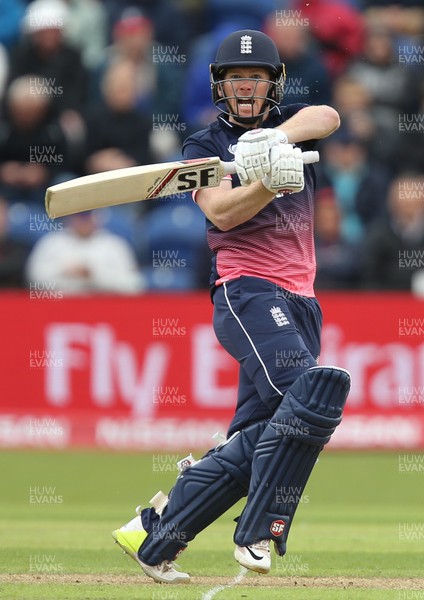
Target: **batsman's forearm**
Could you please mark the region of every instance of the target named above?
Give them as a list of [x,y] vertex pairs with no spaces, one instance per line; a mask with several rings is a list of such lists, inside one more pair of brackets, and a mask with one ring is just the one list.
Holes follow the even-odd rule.
[[282,129],[286,134],[288,138],[288,142],[294,144],[308,140],[321,139],[327,137],[337,130],[340,125],[340,119],[336,110],[326,105],[320,105],[318,106],[309,106],[302,109],[276,129]]
[[247,221],[253,217],[268,204],[272,201],[275,195],[264,187],[261,181],[257,181],[246,187],[238,187],[230,189],[226,189],[222,187],[199,190],[197,200],[200,207],[212,223],[222,231],[227,231]]

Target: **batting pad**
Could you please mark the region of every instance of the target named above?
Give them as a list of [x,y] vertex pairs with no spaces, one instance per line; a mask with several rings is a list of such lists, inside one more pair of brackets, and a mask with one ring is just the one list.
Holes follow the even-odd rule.
[[266,427],[266,422],[260,422],[252,425],[230,437],[227,441],[208,452],[200,461],[185,470],[178,478],[169,495],[169,500],[160,517],[151,507],[142,511],[143,526],[149,533],[138,552],[141,561],[152,566],[159,564],[164,560],[174,560],[178,555],[196,535],[220,516],[248,492],[251,470],[251,466],[256,444]]
[[334,430],[341,421],[342,413],[350,387],[350,377],[347,371],[333,367],[313,367],[301,375],[290,387],[257,444],[253,459],[251,481],[246,505],[240,517],[235,531],[234,540],[237,545],[247,546],[264,539],[274,540],[277,551],[281,556],[285,554],[287,537],[296,510],[311,472],[324,445],[329,441]]

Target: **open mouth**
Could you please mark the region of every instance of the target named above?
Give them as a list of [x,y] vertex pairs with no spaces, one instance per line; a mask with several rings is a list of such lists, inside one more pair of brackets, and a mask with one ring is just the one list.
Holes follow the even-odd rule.
[[251,98],[238,98],[237,100],[237,104],[239,108],[241,108],[252,109],[254,105],[255,101]]

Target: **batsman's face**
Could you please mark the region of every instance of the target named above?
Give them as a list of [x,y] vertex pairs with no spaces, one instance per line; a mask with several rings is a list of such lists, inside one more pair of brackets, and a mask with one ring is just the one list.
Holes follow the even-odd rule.
[[263,111],[263,106],[270,87],[270,74],[266,69],[254,67],[244,67],[228,69],[223,80],[221,90],[222,95],[227,98],[233,114],[243,117],[252,117],[256,116]]

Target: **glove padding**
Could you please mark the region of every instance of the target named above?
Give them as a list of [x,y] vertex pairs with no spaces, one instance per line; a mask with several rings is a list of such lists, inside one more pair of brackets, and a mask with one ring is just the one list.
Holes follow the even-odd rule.
[[236,171],[240,181],[241,185],[246,186],[256,181],[264,178],[271,170],[270,155],[270,149],[275,145],[281,143],[287,143],[287,136],[283,131],[276,129],[263,129],[259,128],[247,132],[240,137],[237,144],[235,152],[235,159]]
[[303,191],[304,185],[304,166],[301,149],[290,144],[283,144],[281,143],[272,147],[270,151],[270,162],[271,168],[269,173],[262,180],[263,185],[271,192],[275,193],[290,193]]

